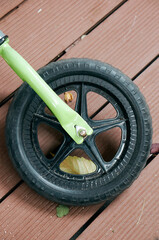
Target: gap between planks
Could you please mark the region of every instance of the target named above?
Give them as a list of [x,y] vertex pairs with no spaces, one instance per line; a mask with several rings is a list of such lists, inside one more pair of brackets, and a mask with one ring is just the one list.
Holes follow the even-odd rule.
[[[88,35],[94,30],[101,24],[109,17],[114,13],[128,1],[129,0],[124,0],[121,2],[116,6],[109,12],[103,17],[92,26],[78,38],[72,43],[56,56],[50,61],[46,64],[46,65],[52,62],[54,62],[58,60],[62,57],[69,51],[79,43],[84,37]],[[19,87],[15,90],[1,101],[0,103],[0,107],[1,107],[13,97],[16,92],[19,88]],[[24,0],[23,2],[18,5],[18,6],[13,9],[7,14],[4,17],[8,15],[10,13],[17,9],[20,5],[27,1],[28,0]],[[2,19],[1,17],[0,22]]]
[[[79,229],[70,239],[72,240],[77,239],[78,235],[79,237],[91,223],[105,210],[115,198],[110,201],[106,201],[91,217],[79,228]],[[23,181],[21,180],[19,183],[14,186],[14,188],[13,188],[4,196],[3,197],[1,200],[1,202],[3,201],[11,194],[21,185],[22,185]],[[149,158],[147,162],[147,165],[146,166],[157,156],[153,154],[149,157]],[[150,66],[154,61],[151,61],[151,64],[148,65]],[[148,68],[143,68],[146,69]],[[145,71],[144,69],[143,72]]]
[[[100,14],[98,18],[95,18],[95,20],[93,24],[91,24],[90,23],[88,28],[84,28],[87,30],[87,33],[89,28],[90,30],[90,26],[91,26],[91,30],[92,28],[92,26],[91,25],[95,26],[93,25],[99,25],[99,21],[100,22],[102,21],[98,19],[103,19],[103,17],[101,17],[106,15],[108,14],[104,14],[106,13],[106,9],[104,9],[104,12],[102,10],[102,14]],[[115,4],[110,8],[110,6],[107,11],[108,12],[112,12],[112,9],[117,9],[117,5],[119,9],[119,5],[120,7],[121,3],[125,3],[127,1],[123,1],[119,0],[121,1],[117,0],[119,1],[114,1]],[[7,104],[9,100],[13,97],[15,92],[16,92],[16,89],[14,93],[13,91],[10,95],[1,102],[0,107],[2,107],[6,102]],[[8,193],[6,191],[2,196]],[[11,190],[14,186],[13,184],[11,187]],[[114,13],[114,10],[113,11]]]
[[[157,56],[153,59],[155,60],[152,60],[149,64],[145,65],[148,66],[146,68],[148,68],[151,64],[153,62],[159,57]],[[145,67],[144,69],[142,69],[139,73],[139,75],[137,74],[133,77],[134,79],[140,75],[144,70],[145,72]]]
[[85,32],[77,39],[65,49],[60,53],[53,59],[48,63],[53,62],[58,60],[62,57],[69,51],[74,47],[87,36],[101,24],[109,17],[114,13],[128,1],[129,0],[123,0],[123,1],[119,3],[119,4],[103,17],[96,23]]
[[[86,229],[103,211],[109,206],[112,201],[108,202],[109,201],[105,202],[105,206],[103,205],[100,209],[99,208],[96,212],[84,225],[80,227],[78,231],[70,238],[72,240],[77,239]],[[147,70],[148,72],[148,68],[149,68],[154,64],[152,63],[156,64],[155,63],[157,64],[158,56],[157,59],[156,57],[154,61],[154,59],[142,69],[142,73],[138,74],[137,76],[137,74],[133,77],[134,81],[135,79],[137,80],[140,75],[143,74]],[[145,168],[154,160],[159,156],[159,154],[151,154],[147,160]]]
[[2,16],[0,18],[0,22],[2,20],[9,15],[19,8],[20,6],[24,4],[24,2],[28,1],[26,0],[21,1],[19,4],[18,4],[15,6],[10,10]]
[[[95,219],[110,205],[118,196],[115,197],[111,199],[112,200],[107,201],[92,215],[79,229],[70,239],[70,240],[74,240],[78,238],[86,229],[90,224],[92,224]],[[153,154],[148,158],[145,168],[159,155],[159,154]]]
[[[158,55],[152,59],[147,65],[142,68],[144,69],[142,69],[136,74],[134,75],[136,76],[132,77],[132,80],[134,80],[140,75],[154,62],[158,59],[159,55]],[[0,107],[1,107],[13,97],[15,93],[18,89],[17,89],[13,92],[6,98],[2,101],[0,103]],[[3,200],[13,192],[19,185],[19,183],[17,183],[9,192],[4,195],[1,199],[3,199]],[[107,104],[106,105],[104,104],[101,108],[100,110],[102,110]],[[98,113],[98,110],[93,114],[93,115]],[[118,5],[122,6],[125,2],[121,4]],[[116,6],[116,10],[112,11],[114,12],[118,9],[117,8]],[[99,24],[97,25],[97,23],[94,25],[100,26],[99,25]],[[104,20],[100,22],[101,24]],[[111,15],[110,13],[109,16]],[[89,32],[90,34],[90,31]]]

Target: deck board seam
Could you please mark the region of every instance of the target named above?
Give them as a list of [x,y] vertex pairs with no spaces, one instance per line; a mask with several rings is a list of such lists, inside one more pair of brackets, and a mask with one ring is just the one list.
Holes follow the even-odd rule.
[[8,16],[15,11],[22,5],[27,1],[29,0],[24,0],[16,6],[5,14],[0,18],[0,21],[4,19],[4,18]]
[[[158,55],[150,61],[143,69],[132,78],[132,81],[135,81],[136,78],[143,73],[144,73],[144,71],[154,63],[158,59],[159,55]],[[0,203],[5,200],[8,196],[18,188],[22,183],[19,183],[22,181],[23,183],[23,180],[22,180],[19,182],[12,188],[0,199]],[[18,88],[6,98],[2,101],[0,103],[0,107],[1,107],[6,103],[13,98],[15,94],[18,90],[20,88]],[[146,166],[158,155],[153,154],[148,158]],[[104,103],[100,108],[101,111],[106,105],[107,107],[108,103]],[[94,117],[97,113],[98,115],[99,110],[98,110],[91,116]]]
[[87,36],[101,24],[106,20],[114,13],[120,8],[127,2],[128,2],[128,0],[124,0],[121,2],[111,10],[104,16],[99,20],[85,32],[78,38],[72,43],[62,51],[54,58],[48,63],[53,62],[54,62],[58,60],[62,57],[69,51],[74,47],[81,41],[82,41],[83,38]]
[[[71,240],[73,240],[77,238],[92,222],[106,209],[115,198],[113,198],[113,200],[109,201],[107,201],[91,216],[79,229],[70,239]],[[0,199],[0,203],[1,203],[8,197],[19,187],[23,184],[23,182],[25,181],[21,180],[13,187]],[[135,75],[132,79],[133,81],[143,73],[149,67],[157,60],[159,56],[158,55],[150,61],[140,72],[140,74],[139,73]],[[151,154],[149,158],[148,157],[147,162],[145,166],[146,167],[159,155],[157,154]],[[12,95],[11,95],[7,101],[9,101],[14,95],[17,90],[15,90]],[[106,104],[102,105],[105,106],[105,105]],[[1,108],[1,104],[0,106]]]
[[159,58],[159,54],[156,56],[147,64],[133,77],[132,78],[133,81],[142,74],[145,70]]
[[[137,73],[130,79],[133,81],[139,76],[152,64],[159,58],[159,55],[156,56],[148,63]],[[16,92],[18,91],[19,87],[15,90],[0,102],[0,108],[6,103],[13,98]],[[55,61],[57,61],[56,59]]]
[[24,181],[22,180],[21,180],[9,190],[0,200],[0,204],[1,203],[9,196],[20,186],[21,186]]
[[[70,50],[74,47],[81,41],[82,41],[83,37],[87,35],[87,36],[101,24],[107,19],[120,8],[127,2],[128,2],[128,0],[124,0],[118,4],[103,17],[99,20],[85,32],[73,42],[62,51],[58,54],[50,61],[45,65],[47,65],[52,62],[56,62],[57,61],[62,57]],[[19,88],[19,87],[11,93],[0,102],[0,107],[1,107],[11,99]],[[22,4],[29,0],[25,0],[16,7],[14,8],[16,9]],[[14,11],[14,9],[13,8],[10,12]],[[3,17],[0,19],[0,21],[1,21]],[[5,15],[6,16],[8,13]]]
[[[78,236],[85,231],[85,230],[99,215],[109,206],[112,201],[110,203],[106,202],[86,221],[70,239],[72,240],[77,239]],[[141,74],[143,74],[145,70],[149,68],[151,65],[152,64],[158,59],[159,55],[158,55],[155,57],[147,64],[137,73],[132,77],[132,79],[133,81],[138,78]],[[23,181],[21,180],[19,183],[20,184],[19,186],[17,182],[17,184],[0,199],[0,204],[3,201],[13,193],[18,187],[22,185]],[[18,89],[17,89],[13,92],[6,98],[0,102],[0,107],[2,106],[12,98]],[[157,155],[152,154],[148,159],[147,163],[145,167],[154,159]],[[64,49],[60,57],[58,54],[59,57],[56,61],[60,58],[66,53]],[[82,232],[81,230],[82,228]]]
[[80,227],[78,231],[70,238],[70,240],[74,240],[78,238],[89,225],[102,213],[106,208],[107,207],[110,205],[113,200],[115,200],[115,196],[114,198],[110,200],[105,202],[90,218],[81,226],[83,227]]
[[[117,196],[115,197],[110,200],[105,202],[91,217],[80,227],[77,231],[69,240],[75,240],[86,230],[88,226],[90,226],[97,217],[117,198]],[[159,154],[152,154],[148,159],[146,164],[144,168],[146,168]]]

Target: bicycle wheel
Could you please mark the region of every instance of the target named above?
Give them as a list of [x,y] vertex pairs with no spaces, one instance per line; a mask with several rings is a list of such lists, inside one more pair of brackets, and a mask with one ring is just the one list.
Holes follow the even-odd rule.
[[[34,91],[25,82],[20,88],[13,100],[8,113],[6,124],[6,140],[10,157],[15,167],[24,181],[37,192],[50,200],[69,205],[83,205],[94,204],[111,198],[119,194],[132,184],[145,165],[150,149],[152,134],[152,127],[150,113],[143,97],[136,86],[130,79],[117,69],[107,64],[95,60],[83,59],[72,59],[51,63],[38,71],[41,76],[60,97],[65,91],[73,91],[76,96],[73,108],[86,120],[94,130],[92,135],[87,137],[81,145],[76,144],[62,128],[57,119],[46,111],[46,105]],[[79,155],[81,150],[94,164],[95,171],[85,174],[73,174],[61,170],[60,164],[75,151]],[[45,154],[41,146],[38,134],[38,129],[41,124],[46,125],[55,130],[52,145],[59,139],[60,144],[55,145],[53,155]],[[111,116],[111,110],[101,115],[101,119],[96,116],[108,107],[112,108],[115,114]],[[112,154],[111,145],[119,138],[116,150]],[[115,130],[111,136],[115,136],[113,141],[109,143],[110,138],[108,132]],[[99,104],[98,109],[94,110],[96,104],[99,98]],[[116,129],[120,130],[120,137],[116,135]],[[89,105],[93,101],[92,111],[90,110]],[[109,154],[102,153],[109,148]],[[44,138],[45,146],[47,143]],[[103,147],[105,143],[107,147]],[[57,136],[59,132],[60,137]]]

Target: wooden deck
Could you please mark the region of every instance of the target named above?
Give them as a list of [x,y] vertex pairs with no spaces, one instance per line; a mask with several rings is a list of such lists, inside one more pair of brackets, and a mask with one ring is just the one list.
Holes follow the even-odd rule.
[[[0,29],[9,35],[11,44],[36,70],[50,62],[62,59],[80,57],[96,59],[107,62],[120,69],[136,83],[145,97],[149,106],[153,121],[153,142],[159,142],[159,130],[158,126],[159,112],[159,32],[159,4],[157,0],[90,0],[84,1],[62,0],[54,1],[18,0],[8,1],[0,0]],[[14,169],[7,153],[4,134],[6,114],[14,91],[20,86],[21,81],[6,64],[1,58],[0,71],[0,81],[1,85],[0,94],[0,205],[0,239],[8,240],[13,239],[19,240],[48,239],[93,239],[150,240],[159,239],[159,163],[159,155],[153,156],[152,159],[132,186],[119,196],[111,203],[107,202],[99,205],[84,207],[71,207],[68,215],[62,218],[57,218],[56,213],[57,204],[49,201],[38,195],[22,181]]]

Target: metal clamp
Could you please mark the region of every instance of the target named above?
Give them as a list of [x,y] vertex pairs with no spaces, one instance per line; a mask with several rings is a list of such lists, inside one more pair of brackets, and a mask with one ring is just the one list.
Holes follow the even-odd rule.
[[8,37],[9,36],[5,35],[1,30],[0,33],[0,45],[2,45]]

